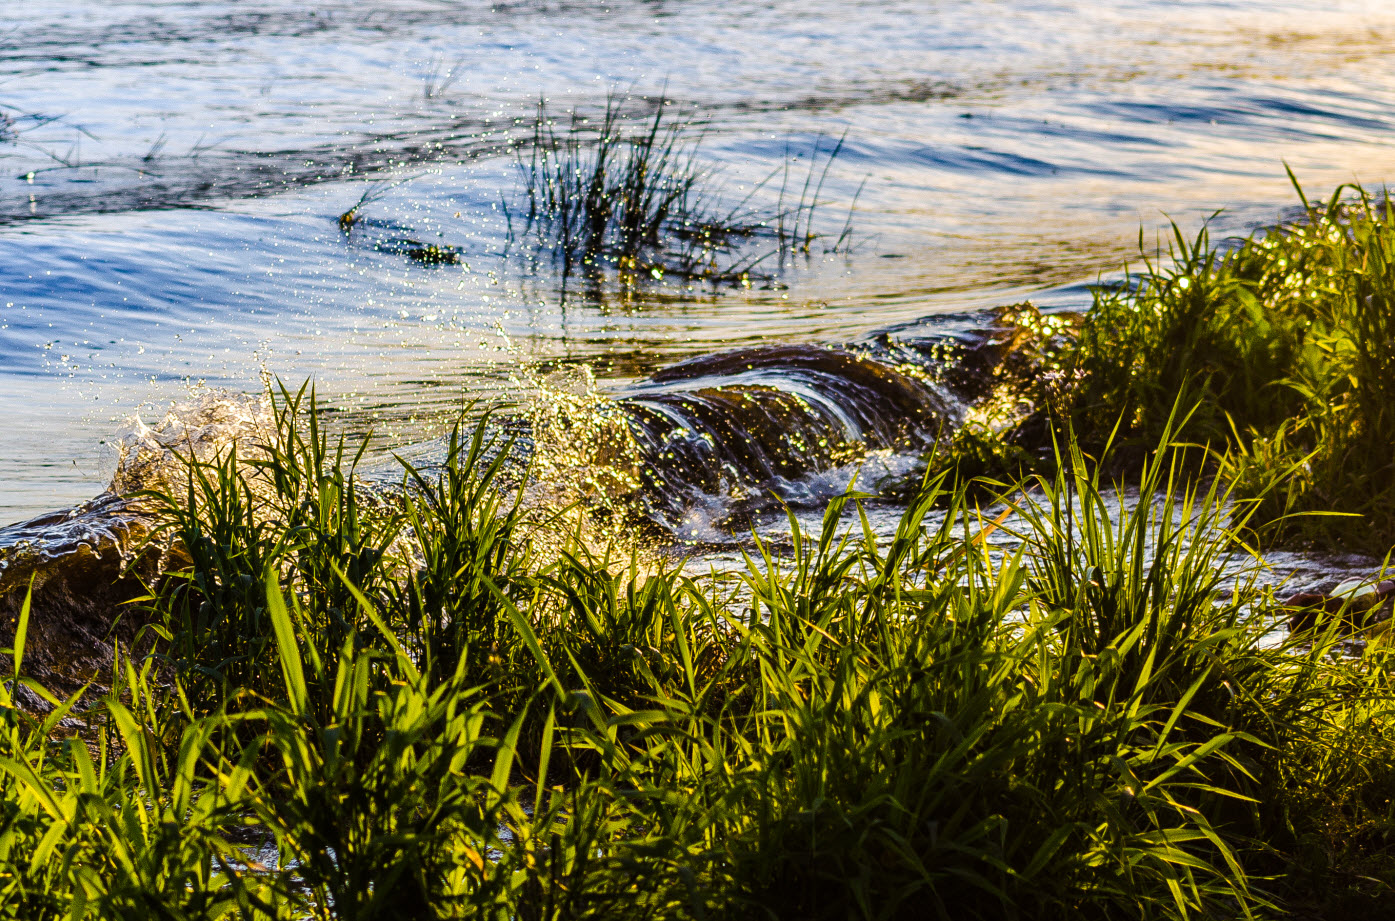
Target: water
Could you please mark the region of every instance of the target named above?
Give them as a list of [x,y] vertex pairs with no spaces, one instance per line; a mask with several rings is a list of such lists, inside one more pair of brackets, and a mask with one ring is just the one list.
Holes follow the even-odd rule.
[[[1034,2],[1026,0],[738,2],[477,3],[94,2],[10,5],[0,37],[0,381],[0,522],[34,516],[97,496],[112,477],[116,441],[176,403],[203,400],[201,388],[254,394],[269,374],[296,383],[310,376],[348,430],[375,430],[394,446],[426,441],[470,399],[519,400],[552,369],[586,365],[599,393],[643,402],[664,386],[643,379],[675,361],[758,345],[870,343],[885,329],[930,336],[939,316],[1030,298],[1047,308],[1085,305],[1088,283],[1115,272],[1171,218],[1191,232],[1211,213],[1221,235],[1275,222],[1293,209],[1284,163],[1316,194],[1355,178],[1375,187],[1395,177],[1395,75],[1388,66],[1395,12],[1386,2]],[[641,104],[663,93],[704,127],[698,157],[727,198],[739,198],[792,159],[796,185],[811,155],[846,139],[822,192],[818,229],[836,237],[855,198],[852,252],[813,257],[750,289],[656,284],[628,297],[615,289],[563,298],[555,272],[528,273],[503,253],[507,230],[502,204],[516,200],[519,179],[510,143],[526,142],[540,96],[553,110],[598,114],[616,91]],[[421,241],[458,247],[461,265],[425,266],[341,232],[336,220],[374,179],[404,180],[364,211]],[[804,477],[780,470],[785,498],[830,491],[827,451]],[[714,516],[692,501],[670,523],[706,529]],[[755,192],[755,206],[773,207],[778,180]],[[771,372],[790,391],[799,376]]]

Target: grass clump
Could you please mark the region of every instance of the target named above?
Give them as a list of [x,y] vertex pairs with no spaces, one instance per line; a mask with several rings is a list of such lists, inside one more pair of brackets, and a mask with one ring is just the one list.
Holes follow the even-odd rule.
[[367,241],[375,251],[400,256],[427,267],[464,264],[459,247],[443,243],[427,243],[402,234],[411,232],[410,228],[391,221],[368,217],[365,212],[369,206],[381,200],[396,187],[411,181],[412,177],[391,181],[382,180],[368,184],[358,200],[347,210],[339,215],[336,222],[346,242]]
[[1114,463],[1135,469],[1143,456],[1156,445],[1178,406],[1194,407],[1178,437],[1213,449],[1207,467],[1235,486],[1235,496],[1260,503],[1251,523],[1262,526],[1267,540],[1383,555],[1395,545],[1395,357],[1389,346],[1395,333],[1395,205],[1388,196],[1344,185],[1325,202],[1303,201],[1303,216],[1292,223],[1217,245],[1204,227],[1190,239],[1174,225],[1166,259],[1147,260],[1119,284],[1098,287],[1068,347],[1030,348],[1016,359],[1038,370],[1018,377],[1000,402],[1033,404],[1037,410],[985,429],[965,429],[941,464],[966,466],[967,472],[1017,469],[1026,454],[1049,464],[1052,433],[1070,428],[1093,454],[1112,442]]
[[1304,647],[1265,645],[1264,593],[1219,574],[1240,545],[1220,481],[1197,487],[1182,453],[1156,454],[1136,483],[1138,502],[1123,505],[1078,447],[1059,451],[1054,474],[1015,484],[1010,543],[986,541],[991,525],[941,478],[924,483],[891,536],[878,539],[851,497],[833,501],[818,534],[794,533],[788,554],[757,541],[744,569],[727,579],[703,579],[569,540],[543,553],[483,425],[456,433],[441,471],[406,468],[398,502],[362,499],[352,472],[359,453],[323,432],[311,397],[281,393],[267,442],[244,456],[191,461],[185,496],[166,497],[167,536],[188,547],[185,562],[144,603],[163,635],[160,655],[119,662],[112,693],[79,713],[77,697],[40,718],[14,708],[10,690],[22,677],[26,609],[15,638],[13,678],[0,686],[0,909],[22,917],[331,918],[1245,918],[1393,893],[1389,658],[1374,645],[1362,658],[1332,659],[1333,636]]
[[[1395,210],[1388,196],[1375,196],[1358,187],[1342,187],[1325,203],[1304,202],[1304,219],[1223,249],[1211,246],[1204,230],[1191,242],[1177,234],[1171,268],[1148,266],[1133,291],[1100,292],[1086,324],[1079,351],[1081,382],[1070,411],[1082,431],[1105,432],[1120,418],[1129,436],[1145,441],[1158,431],[1168,407],[1179,399],[1200,405],[1185,435],[1226,451],[1220,469],[1245,495],[1262,499],[1261,519],[1280,523],[1284,537],[1382,554],[1395,544],[1395,355]],[[1309,514],[1330,512],[1362,516],[1360,521]]]
[[[688,121],[674,121],[674,102],[662,96],[654,102],[651,118],[631,121],[618,97],[609,98],[604,113],[595,121],[574,113],[564,129],[540,104],[532,138],[519,155],[523,202],[506,210],[510,218],[510,243],[517,242],[537,260],[545,256],[561,270],[564,285],[575,274],[597,283],[612,276],[625,288],[669,278],[720,285],[770,282],[797,256],[808,256],[820,234],[814,231],[814,219],[828,171],[843,145],[837,142],[820,166],[816,149],[802,184],[792,179],[788,163],[783,170],[777,205],[768,213],[749,204],[774,177],[767,178],[735,205],[723,204],[712,173],[697,164],[701,133]],[[831,253],[848,244],[851,215],[840,236],[827,249]]]

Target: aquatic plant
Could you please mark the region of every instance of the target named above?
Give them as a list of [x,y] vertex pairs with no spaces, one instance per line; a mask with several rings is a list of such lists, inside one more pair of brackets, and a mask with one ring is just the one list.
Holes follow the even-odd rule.
[[348,235],[365,220],[363,210],[369,205],[380,200],[402,181],[392,182],[380,180],[367,184],[356,202],[338,217],[337,222],[341,231]]
[[[518,164],[522,182],[521,204],[504,203],[510,222],[510,246],[560,267],[564,283],[576,273],[598,281],[613,272],[623,287],[672,276],[689,283],[740,284],[772,279],[797,255],[808,256],[820,234],[814,230],[814,220],[828,171],[843,146],[839,140],[821,161],[816,147],[802,183],[784,165],[776,206],[768,212],[750,204],[775,176],[766,178],[735,204],[725,204],[714,174],[697,163],[701,129],[675,115],[676,104],[664,96],[652,101],[653,114],[645,120],[630,117],[622,99],[612,95],[598,120],[574,112],[563,128],[540,102],[531,140],[520,148]],[[851,232],[851,208],[847,223],[828,249],[830,253],[847,246]]]
[[402,256],[413,261],[426,266],[457,265],[462,264],[461,254],[458,248],[447,244],[427,243],[406,237],[388,237],[375,242],[373,248],[379,252]]
[[369,183],[357,201],[336,219],[346,242],[367,241],[375,251],[401,256],[425,266],[458,265],[462,263],[460,248],[444,243],[427,243],[405,235],[412,230],[394,222],[367,217],[364,212],[368,206],[381,200],[396,187],[412,180],[414,176],[392,180],[379,180]]
[[449,60],[443,55],[435,54],[427,61],[423,75],[423,99],[430,100],[442,97],[449,91],[464,73],[466,63],[466,59],[458,56]]

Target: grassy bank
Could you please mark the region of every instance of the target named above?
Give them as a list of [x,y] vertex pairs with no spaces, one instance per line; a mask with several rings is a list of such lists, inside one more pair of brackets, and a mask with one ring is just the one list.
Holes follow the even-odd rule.
[[404,490],[391,502],[365,496],[352,483],[353,456],[319,430],[313,407],[284,396],[265,446],[190,466],[185,487],[163,498],[165,534],[186,556],[141,604],[154,653],[120,661],[105,699],[60,701],[42,718],[8,705],[22,674],[26,617],[19,620],[0,745],[0,913],[21,918],[1075,918],[1272,917],[1296,910],[1334,918],[1386,903],[1395,877],[1391,839],[1395,768],[1388,654],[1374,644],[1361,657],[1332,656],[1333,635],[1306,646],[1265,643],[1270,597],[1219,575],[1244,526],[1217,480],[1198,488],[1186,453],[1164,452],[1145,463],[1136,483],[1145,501],[1122,513],[1083,453],[1064,447],[1054,472],[1014,491],[1016,540],[996,549],[961,485],[929,480],[911,500],[895,536],[878,540],[846,499],[831,505],[823,529],[778,558],[757,544],[744,572],[703,580],[637,556],[611,557],[519,504],[484,427],[458,432],[441,471],[404,470]]
[[1395,259],[1395,208],[1388,196],[1342,186],[1324,203],[1302,198],[1302,218],[1241,240],[1212,241],[1205,229],[1190,239],[1176,229],[1165,255],[1130,272],[1124,285],[1098,288],[1073,344],[1044,356],[1062,372],[1043,376],[1046,386],[1018,382],[1040,408],[1036,416],[1001,442],[970,432],[959,450],[971,468],[1013,473],[1033,467],[1023,453],[1049,454],[1049,433],[1072,430],[1093,453],[1113,439],[1116,456],[1133,458],[1154,446],[1177,407],[1193,409],[1177,437],[1211,449],[1211,468],[1235,487],[1237,496],[1261,501],[1252,523],[1264,529],[1264,540],[1385,555],[1395,546]]
[[[439,467],[403,470],[400,490],[364,491],[353,474],[363,452],[325,434],[311,396],[278,391],[265,436],[190,461],[168,491],[146,497],[166,570],[122,616],[147,626],[117,657],[105,694],[58,699],[24,675],[28,608],[15,624],[10,677],[0,687],[0,917],[41,918],[1008,918],[1373,917],[1395,905],[1395,726],[1389,645],[1379,636],[1357,649],[1336,631],[1290,638],[1273,629],[1280,606],[1234,564],[1260,539],[1385,552],[1395,541],[1391,349],[1395,309],[1395,215],[1388,201],[1346,188],[1290,226],[1222,245],[1177,234],[1169,257],[1096,294],[1092,310],[1074,322],[1011,308],[1005,358],[990,372],[1002,406],[1035,408],[1012,425],[970,426],[913,491],[895,534],[878,537],[851,496],[831,503],[822,529],[777,552],[756,541],[742,570],[704,578],[601,539],[577,517],[532,506],[490,424],[457,428]],[[670,150],[656,116],[647,144]],[[1121,505],[1115,478],[1139,499]],[[52,710],[15,705],[39,696]]]

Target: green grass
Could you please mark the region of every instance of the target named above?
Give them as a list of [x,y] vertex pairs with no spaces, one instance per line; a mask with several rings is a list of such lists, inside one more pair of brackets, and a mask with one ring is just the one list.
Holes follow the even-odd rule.
[[[1061,445],[1051,475],[1016,483],[997,546],[963,486],[932,478],[911,498],[895,535],[878,539],[850,497],[833,502],[818,534],[796,534],[788,554],[757,542],[742,572],[703,579],[573,537],[545,554],[483,424],[457,431],[441,475],[407,467],[396,499],[369,500],[352,476],[359,452],[323,432],[311,395],[277,392],[274,429],[255,453],[191,463],[183,492],[165,497],[165,535],[188,555],[143,602],[161,654],[117,665],[107,697],[60,701],[42,718],[12,706],[12,682],[0,687],[0,915],[28,918],[1090,918],[1275,917],[1293,908],[1331,917],[1392,897],[1395,770],[1388,653],[1333,657],[1333,635],[1306,646],[1264,643],[1271,599],[1251,583],[1218,574],[1244,528],[1221,481],[1198,485],[1184,451],[1155,453],[1132,483],[1142,499],[1127,511],[1076,444]],[[25,614],[16,633],[13,681],[22,681]]]
[[[1395,310],[1395,205],[1345,188],[1295,224],[1222,246],[1176,233],[1170,257],[1097,294],[1090,313],[1068,325],[1015,306],[1010,353],[991,382],[999,406],[1034,400],[1035,415],[992,414],[962,431],[913,491],[895,534],[878,537],[852,496],[833,501],[818,534],[793,529],[788,550],[756,541],[738,572],[699,577],[527,506],[510,450],[487,420],[453,430],[440,468],[403,467],[400,489],[369,491],[354,474],[368,446],[328,435],[311,391],[272,392],[272,424],[260,440],[187,464],[181,488],[149,496],[171,564],[127,616],[144,618],[149,655],[118,654],[107,694],[59,699],[23,676],[28,605],[21,611],[0,696],[0,918],[654,918],[1191,918],[1376,916],[1395,900],[1395,650],[1380,637],[1354,649],[1337,631],[1275,641],[1276,601],[1237,560],[1273,538],[1381,551],[1395,543],[1391,339]],[[644,137],[593,155],[669,164],[679,137],[655,118]],[[39,715],[15,705],[21,684],[52,708]]]
[[1021,467],[1024,454],[1049,462],[1051,434],[1072,430],[1092,454],[1111,442],[1116,466],[1136,468],[1141,457],[1155,446],[1177,407],[1194,407],[1177,438],[1209,447],[1214,452],[1206,468],[1235,486],[1235,495],[1260,502],[1251,524],[1263,530],[1264,540],[1385,555],[1395,546],[1395,353],[1395,203],[1357,187],[1341,187],[1325,203],[1303,199],[1303,218],[1240,240],[1214,243],[1205,228],[1189,239],[1175,226],[1165,257],[1145,260],[1122,284],[1099,287],[1070,348],[1040,348],[1029,343],[1019,361],[1041,363],[1043,384],[1021,379],[1010,396],[1034,402],[1038,410],[1023,427],[967,432],[943,463],[1008,477]]

